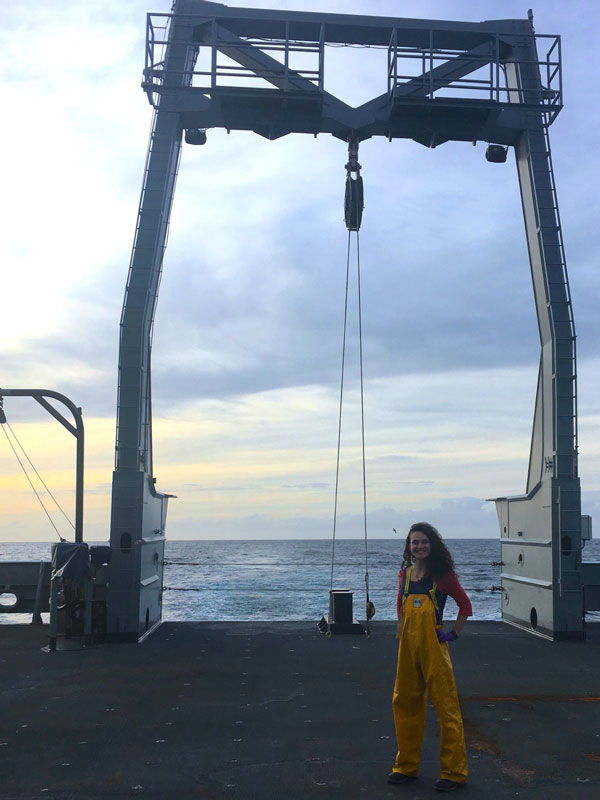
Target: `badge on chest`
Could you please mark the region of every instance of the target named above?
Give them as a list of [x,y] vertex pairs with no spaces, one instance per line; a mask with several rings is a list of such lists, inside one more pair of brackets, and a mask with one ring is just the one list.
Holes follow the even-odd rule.
[[416,608],[420,608],[422,605],[422,599],[419,597],[414,597],[413,600],[413,607]]

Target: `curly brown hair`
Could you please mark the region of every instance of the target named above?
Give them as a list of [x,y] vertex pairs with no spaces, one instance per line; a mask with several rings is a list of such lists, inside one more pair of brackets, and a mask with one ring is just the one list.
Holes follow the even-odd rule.
[[436,528],[428,522],[418,522],[411,525],[406,539],[401,570],[412,564],[412,559],[410,549],[410,534],[417,531],[426,535],[430,543],[431,551],[427,561],[427,575],[431,577],[438,577],[443,574],[449,572],[455,573],[455,568],[453,559],[441,536]]

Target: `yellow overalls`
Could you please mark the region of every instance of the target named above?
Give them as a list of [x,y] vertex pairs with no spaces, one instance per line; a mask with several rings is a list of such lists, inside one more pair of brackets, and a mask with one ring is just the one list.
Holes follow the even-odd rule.
[[442,627],[437,621],[436,582],[429,594],[408,594],[411,566],[405,577],[402,601],[402,621],[399,646],[396,682],[393,695],[393,709],[398,749],[393,771],[413,776],[418,776],[424,733],[427,698],[428,693],[438,713],[440,728],[440,744],[441,778],[463,783],[467,780],[468,771],[462,719],[450,656],[447,643],[439,643],[435,630]]

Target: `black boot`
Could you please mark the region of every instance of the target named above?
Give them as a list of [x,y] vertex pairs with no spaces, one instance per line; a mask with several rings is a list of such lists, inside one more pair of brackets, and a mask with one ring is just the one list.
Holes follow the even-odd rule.
[[438,779],[434,784],[435,790],[442,792],[448,792],[453,791],[461,787],[463,784],[447,779]]
[[416,780],[418,776],[411,776],[398,772],[392,771],[388,776],[387,782],[391,784],[401,784],[410,782]]

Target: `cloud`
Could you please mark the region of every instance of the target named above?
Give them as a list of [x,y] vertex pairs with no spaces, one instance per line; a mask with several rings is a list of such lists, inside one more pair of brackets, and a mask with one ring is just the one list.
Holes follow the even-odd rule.
[[[205,147],[184,146],[157,311],[153,350],[155,465],[161,482],[180,495],[169,511],[175,530],[192,531],[194,518],[233,536],[237,517],[258,534],[263,523],[272,534],[326,531],[326,499],[333,480],[344,308],[347,236],[342,217],[347,146],[331,137],[290,136],[271,142],[250,133],[211,130]],[[369,140],[359,148],[367,199],[359,243],[369,479],[373,488],[373,513],[388,508],[403,519],[440,511],[456,531],[461,508],[471,529],[494,535],[490,516],[468,498],[523,490],[540,349],[515,164],[493,165],[484,160],[484,145],[449,143],[431,151],[410,141]],[[0,42],[4,52],[3,89],[19,128],[0,131],[6,159],[4,170],[1,315],[3,320],[0,385],[54,388],[83,407],[91,438],[88,454],[96,469],[88,491],[98,505],[89,521],[96,532],[106,527],[114,431],[120,317],[152,111],[138,86],[143,62],[146,4],[68,0],[59,9],[38,0],[6,8]],[[563,3],[550,0],[535,18],[538,31],[562,33],[566,107],[550,130],[578,336],[581,472],[584,484],[595,492],[599,479],[596,356],[600,342],[596,257],[599,247],[596,132],[600,111],[588,103],[594,46],[589,34],[600,13],[577,0],[566,17]],[[360,502],[360,443],[356,253],[352,249],[343,429],[345,513],[351,521]],[[356,103],[385,90],[385,52],[326,48],[327,87]],[[304,3],[307,11],[396,15],[394,0]],[[433,0],[405,3],[403,15],[452,19],[457,10]],[[34,403],[6,401],[9,418],[24,425],[46,419]],[[496,18],[497,4],[484,0],[477,7],[477,18]],[[524,16],[519,1],[505,0],[503,16]],[[295,8],[295,2],[264,1],[257,7]],[[59,443],[52,457],[71,458]],[[161,0],[154,8],[168,12],[171,0]]]
[[181,490],[187,492],[206,492],[211,493],[228,492],[245,492],[249,490],[249,487],[225,485],[226,486],[205,486],[192,483],[182,484]]
[[[498,536],[498,524],[493,504],[486,504],[477,498],[464,497],[443,501],[436,505],[415,507],[405,510],[389,507],[374,510],[368,516],[368,536],[373,539],[393,537],[395,527],[401,539],[414,521],[428,520],[435,524],[445,538],[482,538]],[[226,538],[245,539],[322,539],[332,537],[332,519],[325,517],[309,517],[298,515],[283,519],[257,514],[224,519],[207,517],[179,518],[170,521],[170,538],[175,539],[217,539]],[[350,538],[359,539],[364,538],[364,520],[360,514],[344,514],[338,519],[337,534],[340,539]]]

